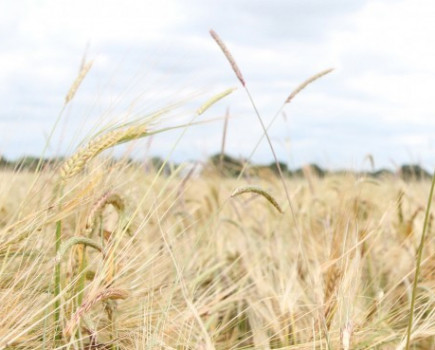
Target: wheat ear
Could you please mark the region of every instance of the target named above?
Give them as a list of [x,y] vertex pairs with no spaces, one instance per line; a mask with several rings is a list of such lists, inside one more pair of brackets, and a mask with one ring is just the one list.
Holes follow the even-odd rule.
[[60,171],[62,180],[65,180],[81,172],[88,161],[92,159],[104,150],[124,142],[142,137],[147,135],[148,128],[145,126],[134,126],[127,128],[114,130],[92,140],[84,147],[81,149],[74,155],[65,162]]
[[82,63],[80,71],[77,77],[71,86],[65,98],[65,105],[69,103],[74,97],[79,87],[91,68],[92,67],[93,61],[91,61],[87,63]]

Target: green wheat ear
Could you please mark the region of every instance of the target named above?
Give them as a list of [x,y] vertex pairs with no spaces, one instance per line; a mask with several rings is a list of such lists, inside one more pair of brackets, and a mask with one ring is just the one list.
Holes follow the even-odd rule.
[[233,197],[246,193],[253,193],[258,194],[262,196],[268,200],[280,213],[283,213],[283,211],[278,203],[272,195],[258,186],[243,186],[235,189],[231,195],[231,197]]

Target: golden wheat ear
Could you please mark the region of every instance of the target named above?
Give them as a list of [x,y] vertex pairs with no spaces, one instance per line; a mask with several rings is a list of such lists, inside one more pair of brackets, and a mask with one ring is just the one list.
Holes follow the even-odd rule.
[[62,180],[65,180],[81,172],[87,163],[106,149],[125,142],[131,140],[143,137],[147,135],[148,127],[146,126],[132,126],[132,127],[117,129],[107,133],[90,141],[86,146],[82,148],[64,163],[60,171]]
[[87,75],[93,64],[93,61],[91,61],[86,63],[82,62],[81,68],[79,73],[77,77],[71,86],[65,98],[65,105],[69,103],[74,97],[78,89],[83,81]]

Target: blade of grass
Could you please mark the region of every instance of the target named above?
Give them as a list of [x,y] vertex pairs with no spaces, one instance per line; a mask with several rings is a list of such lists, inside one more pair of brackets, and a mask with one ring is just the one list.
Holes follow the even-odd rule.
[[422,252],[424,247],[425,239],[426,234],[429,220],[431,206],[435,184],[435,170],[432,177],[432,181],[426,209],[424,223],[420,242],[417,253],[415,273],[412,290],[410,309],[407,332],[405,349],[409,350],[410,346],[414,315],[418,281],[420,271],[422,256]]

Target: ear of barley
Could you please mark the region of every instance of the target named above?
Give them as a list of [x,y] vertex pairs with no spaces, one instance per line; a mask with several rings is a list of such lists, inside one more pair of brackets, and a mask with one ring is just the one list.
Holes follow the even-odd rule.
[[129,295],[128,291],[121,289],[106,289],[96,295],[94,298],[86,300],[78,310],[74,314],[71,319],[68,323],[63,333],[67,336],[71,336],[74,331],[80,320],[85,314],[91,310],[94,305],[101,301],[110,300],[126,299]]
[[225,44],[214,30],[210,30],[210,34],[212,37],[216,42],[225,56],[229,62],[236,76],[241,83],[244,88],[246,84],[242,74],[239,68],[229,50]]
[[259,187],[255,186],[242,186],[244,187],[239,187],[235,189],[231,195],[231,197],[234,197],[240,195],[244,193],[253,193],[258,194],[264,197],[265,198],[281,213],[283,212],[280,206],[273,196],[266,191]]
[[58,263],[60,262],[62,258],[68,250],[70,248],[74,245],[81,244],[92,247],[101,252],[103,252],[103,247],[98,243],[86,237],[73,237],[62,243],[58,252],[55,259],[55,262]]
[[93,61],[91,61],[87,63],[82,63],[81,69],[78,76],[77,77],[71,86],[65,98],[65,104],[67,104],[72,100],[76,93],[79,87],[91,68],[93,63]]
[[320,72],[312,76],[299,85],[288,97],[285,102],[286,103],[290,103],[293,98],[305,88],[310,84],[316,80],[333,71],[335,69],[331,68]]
[[218,94],[217,94],[204,103],[196,112],[197,116],[199,116],[202,114],[212,106],[216,103],[236,90],[236,88],[230,88]]
[[124,210],[125,206],[123,199],[116,193],[106,192],[93,206],[87,219],[85,229],[84,235],[89,236],[94,229],[96,221],[98,216],[100,216],[103,210],[106,206],[110,204],[114,206],[118,211],[118,212],[122,212]]
[[88,161],[92,160],[96,156],[103,151],[114,146],[128,141],[146,136],[148,130],[146,126],[132,126],[132,127],[114,130],[92,140],[64,163],[60,171],[62,180],[65,180],[81,172]]
[[324,315],[326,322],[327,328],[329,331],[332,321],[332,320],[336,310],[336,301],[335,294],[338,287],[339,282],[342,276],[342,271],[335,265],[330,266],[325,276],[324,302],[325,304]]

